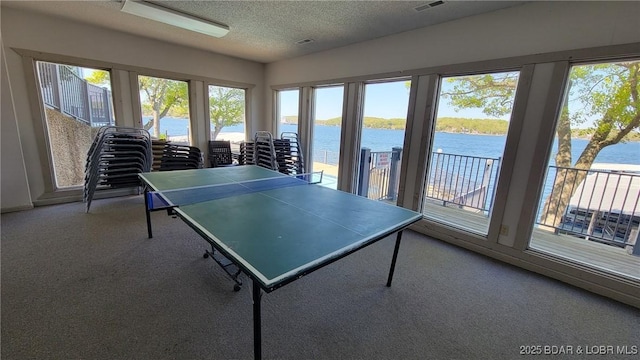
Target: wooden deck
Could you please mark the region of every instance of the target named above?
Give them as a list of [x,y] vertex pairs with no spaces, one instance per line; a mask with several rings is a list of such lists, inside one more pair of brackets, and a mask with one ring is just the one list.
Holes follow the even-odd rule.
[[[536,228],[529,244],[530,248],[550,255],[565,259],[636,280],[640,280],[640,256],[629,255],[624,249],[568,235],[557,235],[550,231]],[[472,232],[486,234],[488,226],[488,218],[482,214],[464,210],[456,207],[446,207],[435,203],[425,202],[423,212],[432,218]]]

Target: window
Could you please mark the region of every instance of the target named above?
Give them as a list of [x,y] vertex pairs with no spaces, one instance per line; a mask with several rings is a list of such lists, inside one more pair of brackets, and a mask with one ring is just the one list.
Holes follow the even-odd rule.
[[579,65],[571,67],[561,112],[557,118],[556,134],[548,163],[546,179],[540,199],[530,243],[530,248],[559,257],[621,275],[640,279],[640,258],[631,254],[640,254],[638,229],[640,225],[640,117],[638,106],[638,82],[640,78],[640,60]]
[[370,83],[365,85],[363,117],[361,135],[361,146],[359,158],[357,194],[376,200],[386,201],[396,205],[401,167],[402,149],[404,142],[409,96],[410,81],[402,80],[389,82]]
[[[297,88],[293,90],[284,90],[278,91],[278,113],[280,125],[280,132],[298,132],[299,97],[300,92]],[[279,134],[272,134],[276,137],[279,137]]]
[[209,85],[209,111],[211,124],[210,131],[210,140],[226,140],[238,143],[245,139],[245,110],[246,106],[245,99],[245,90],[236,88],[225,87],[221,86]]
[[441,78],[436,120],[428,170],[426,176],[426,183],[422,210],[426,218],[447,224],[463,230],[486,235],[493,203],[500,165],[504,150],[519,75],[518,71],[500,73],[447,77]]
[[329,87],[320,87],[315,89],[313,134],[312,147],[311,171],[323,171],[323,180],[321,185],[336,189],[339,164],[340,142],[341,138],[342,110],[344,86],[331,86]]
[[170,141],[175,144],[189,145],[191,143],[189,129],[190,124],[189,117],[189,109],[188,86],[187,82],[147,76],[139,76],[138,79],[141,110],[143,121],[143,127],[151,133],[152,137],[156,139]]
[[84,168],[88,151],[98,128],[102,126],[115,124],[112,94],[110,88],[110,75],[109,71],[61,64],[38,61],[37,65],[39,85],[46,114],[45,132],[48,139],[49,149],[53,165],[54,181],[55,188],[65,188],[82,186],[84,182]]

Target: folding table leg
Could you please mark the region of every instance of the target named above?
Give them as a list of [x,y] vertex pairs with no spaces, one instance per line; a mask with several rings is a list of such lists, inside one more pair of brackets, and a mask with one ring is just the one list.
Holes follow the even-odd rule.
[[261,360],[261,302],[262,291],[257,281],[254,278],[253,283],[253,316],[254,338],[254,360]]
[[149,203],[149,195],[148,197],[149,192],[147,187],[145,186],[144,194],[145,204],[146,219],[147,225],[148,234],[148,238],[152,238],[152,230],[150,214]]
[[386,286],[390,287],[392,281],[398,253],[402,235],[402,231],[398,231],[393,255],[390,269],[388,279]]

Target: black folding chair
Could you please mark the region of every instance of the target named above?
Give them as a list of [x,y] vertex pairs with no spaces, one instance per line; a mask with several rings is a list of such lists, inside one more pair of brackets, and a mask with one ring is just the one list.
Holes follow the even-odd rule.
[[208,147],[208,155],[210,167],[217,167],[230,166],[234,165],[233,160],[230,144],[230,141],[220,140],[210,140]]

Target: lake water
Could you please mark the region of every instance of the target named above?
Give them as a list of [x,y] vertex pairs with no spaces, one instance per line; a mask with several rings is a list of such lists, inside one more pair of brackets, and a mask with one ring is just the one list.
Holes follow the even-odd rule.
[[[481,157],[498,158],[503,156],[502,152],[506,141],[506,136],[495,136],[449,133],[436,132],[434,142],[434,150],[441,149],[443,153],[470,155]],[[402,147],[404,139],[404,131],[399,130],[373,129],[364,128],[362,136],[362,146],[367,147],[374,151],[391,151],[392,147]],[[340,127],[330,126],[316,126],[314,130],[314,156],[324,158],[324,151],[327,151],[327,159],[329,163],[336,163],[340,139]],[[614,145],[603,149],[596,158],[595,163],[610,163],[640,165],[640,142],[628,142]],[[161,122],[161,132],[173,136],[186,135],[188,123],[187,119],[163,118]],[[572,143],[572,156],[575,161],[581,153],[589,141],[583,139],[574,139]],[[244,132],[244,125],[237,125],[223,128],[222,133],[233,133]],[[283,124],[280,131],[297,132],[297,125]],[[555,154],[556,144],[551,154]]]

